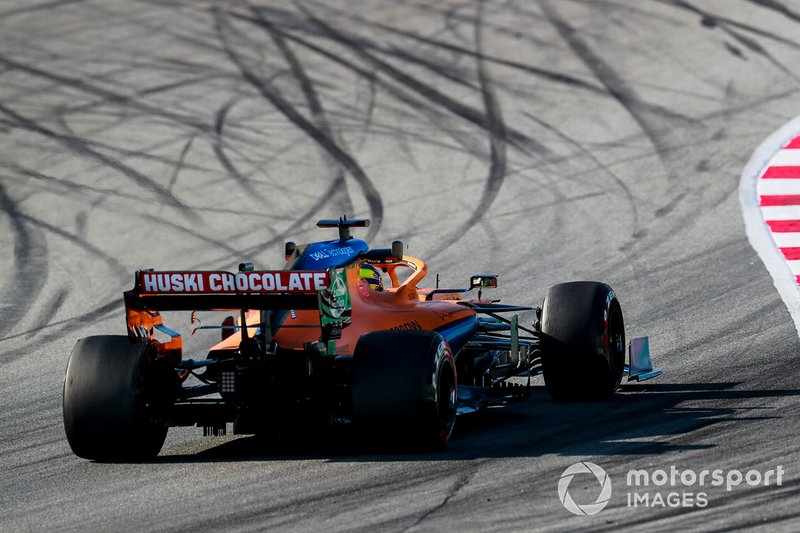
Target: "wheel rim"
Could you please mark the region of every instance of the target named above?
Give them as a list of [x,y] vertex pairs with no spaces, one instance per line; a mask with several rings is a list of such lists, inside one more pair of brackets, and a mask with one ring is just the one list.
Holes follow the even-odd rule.
[[614,377],[621,376],[624,367],[625,351],[625,339],[624,326],[621,311],[618,305],[612,306],[608,322],[608,339],[609,361]]
[[453,370],[449,364],[445,364],[442,369],[439,387],[438,404],[439,417],[442,423],[442,428],[445,433],[445,437],[449,436],[456,414],[457,391],[453,374]]

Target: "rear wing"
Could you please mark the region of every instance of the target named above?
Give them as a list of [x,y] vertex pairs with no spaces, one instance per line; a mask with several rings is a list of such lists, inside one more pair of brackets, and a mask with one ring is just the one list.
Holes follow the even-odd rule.
[[[264,335],[270,335],[269,310],[320,310],[321,341],[327,344],[341,335],[341,329],[350,322],[350,298],[344,269],[332,269],[327,271],[242,271],[235,273],[223,271],[165,271],[143,270],[135,272],[134,288],[124,293],[128,334],[132,341],[156,343],[160,356],[180,359],[182,350],[180,334],[164,326],[160,311],[238,310],[242,313],[243,340],[247,339],[247,328],[244,313],[248,310],[261,311],[260,329]],[[155,341],[155,329],[169,336],[171,340],[165,343]]]
[[126,309],[175,310],[224,310],[247,309],[317,309],[317,293],[328,288],[331,275],[326,271],[256,271],[232,273],[223,271],[136,271],[134,288],[124,293]]

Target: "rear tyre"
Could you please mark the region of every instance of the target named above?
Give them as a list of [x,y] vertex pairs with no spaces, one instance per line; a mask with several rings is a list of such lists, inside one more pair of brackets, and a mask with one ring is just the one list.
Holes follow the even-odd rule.
[[352,394],[354,423],[362,427],[377,428],[380,434],[389,436],[416,449],[435,451],[443,449],[449,440],[455,423],[457,404],[457,381],[455,365],[449,346],[440,334],[429,331],[379,331],[364,335],[359,340],[354,353]]
[[571,282],[553,286],[549,289],[543,305],[541,321],[543,348],[543,372],[546,388],[555,401],[573,401],[602,399],[611,397],[619,385],[623,374],[625,357],[625,341],[624,322],[620,305],[613,290],[607,284],[595,282]]
[[97,460],[140,460],[157,456],[166,438],[167,427],[154,418],[154,411],[159,399],[169,392],[164,389],[169,379],[168,369],[157,369],[147,356],[148,345],[144,343],[131,343],[127,336],[94,336],[79,340],[70,355],[65,377],[63,393],[63,416],[66,435],[73,452],[80,457]]

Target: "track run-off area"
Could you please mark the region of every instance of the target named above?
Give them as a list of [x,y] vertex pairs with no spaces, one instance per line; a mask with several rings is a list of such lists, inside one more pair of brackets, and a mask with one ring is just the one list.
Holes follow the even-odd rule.
[[[800,6],[787,0],[294,1],[9,0],[0,5],[0,423],[0,531],[298,530],[638,531],[750,529],[794,532],[800,519],[800,342],[793,318],[800,308],[792,249],[800,246],[778,240],[800,216],[763,204],[763,197],[794,195],[793,176],[766,177],[769,168],[800,166],[789,154],[800,96]],[[336,439],[286,447],[235,436],[203,437],[201,428],[172,428],[159,458],[145,463],[94,463],[74,457],[64,435],[60,400],[67,357],[79,337],[126,332],[122,292],[132,287],[134,270],[233,270],[243,260],[266,270],[282,267],[285,241],[307,242],[331,237],[314,222],[344,214],[372,219],[371,227],[354,232],[379,248],[399,239],[448,286],[464,286],[472,273],[497,273],[500,285],[491,295],[504,303],[539,305],[549,286],[566,280],[608,281],[620,299],[629,337],[647,334],[659,379],[624,385],[613,399],[596,403],[554,403],[536,377],[530,401],[459,418],[452,442],[441,454],[409,454]],[[186,341],[202,357],[201,334]],[[189,331],[188,316],[169,326]]]

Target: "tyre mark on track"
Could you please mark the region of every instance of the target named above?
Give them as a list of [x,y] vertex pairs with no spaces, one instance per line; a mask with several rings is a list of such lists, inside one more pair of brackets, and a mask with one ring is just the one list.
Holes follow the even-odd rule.
[[588,149],[578,141],[552,125],[542,120],[527,112],[522,113],[540,126],[546,129],[576,148],[581,153],[593,162],[596,166],[604,171],[621,189],[633,216],[632,231],[630,236],[626,242],[621,247],[622,250],[629,248],[636,239],[644,235],[644,231],[639,228],[639,215],[636,203],[633,195],[630,189],[619,176],[609,166],[604,164]]
[[[100,196],[107,196],[140,201],[142,196],[132,193],[128,193],[114,189],[98,187],[91,185],[78,183],[70,180],[47,175],[31,169],[21,167],[17,165],[0,162],[0,167],[4,167],[18,174],[59,187],[69,193],[85,198],[85,193],[95,193]],[[282,218],[276,215],[232,209],[216,207],[202,207],[194,206],[193,210],[201,212],[242,215],[273,219]],[[6,176],[10,179],[16,179],[22,182],[22,177]]]
[[[284,37],[351,71],[357,75],[369,81],[371,85],[378,85],[386,92],[409,107],[412,111],[423,115],[433,124],[437,126],[442,133],[451,137],[464,148],[466,153],[473,153],[475,144],[464,138],[467,135],[458,128],[452,128],[442,127],[442,123],[447,121],[449,117],[445,115],[446,111],[438,109],[432,106],[430,101],[423,100],[424,96],[419,98],[390,83],[376,75],[375,71],[362,67],[355,63],[335,54],[329,48],[324,48],[291,33],[282,32]],[[257,23],[253,18],[234,13],[230,13],[233,17],[253,23]],[[439,139],[428,139],[427,142],[439,145]],[[282,31],[277,27],[275,31]]]
[[[478,10],[474,26],[474,38],[477,53],[475,55],[478,78],[485,109],[486,123],[486,129],[489,135],[490,165],[488,174],[480,200],[468,219],[454,232],[447,237],[442,244],[434,248],[435,252],[429,257],[436,257],[454,244],[484,217],[496,199],[505,180],[507,164],[506,147],[506,128],[498,98],[494,90],[493,83],[483,59],[483,31],[484,1],[478,3]],[[491,242],[499,242],[496,238]]]
[[506,128],[498,98],[494,90],[493,83],[483,59],[483,33],[484,1],[480,0],[478,6],[478,13],[475,25],[476,60],[478,77],[487,118],[487,130],[489,134],[491,166],[485,187],[478,206],[462,228],[464,232],[479,221],[492,205],[503,184],[506,174]]
[[755,5],[771,10],[775,11],[796,22],[800,22],[800,13],[792,11],[785,5],[775,0],[745,0]]
[[44,10],[50,11],[52,9],[67,5],[83,3],[88,0],[54,0],[49,2],[45,2],[21,8],[14,9],[1,13],[0,14],[0,20],[4,20],[16,16],[24,14],[29,14],[33,12]]
[[195,139],[193,134],[186,142],[183,147],[174,166],[174,169],[166,190],[171,193],[177,181],[180,172],[184,169],[185,159],[189,152]]
[[[158,155],[151,152],[167,145],[183,141],[186,137],[182,132],[170,140],[163,140],[145,145],[136,150],[124,148],[96,140],[98,136],[102,137],[106,129],[92,131],[94,138],[86,139],[80,136],[69,123],[67,119],[68,113],[59,105],[54,113],[57,122],[61,129],[61,135],[65,137],[79,139],[96,150],[106,150],[121,158],[158,162],[176,169],[180,172],[189,169],[199,172],[210,173],[208,168],[196,165],[190,165],[185,162],[186,152],[198,135],[195,131],[188,136],[189,146],[184,141],[184,147],[178,158]],[[108,128],[112,129],[123,124],[128,117],[121,116],[117,118],[116,125]],[[171,184],[165,189],[172,194],[173,190]]]
[[217,159],[229,176],[231,176],[239,185],[244,190],[249,194],[256,197],[262,202],[267,202],[261,193],[257,191],[248,178],[239,172],[239,171],[226,154],[224,148],[224,140],[223,133],[225,121],[230,110],[237,102],[239,98],[235,98],[225,103],[215,114],[215,131],[217,136],[213,145],[213,150]]
[[378,222],[371,225],[366,239],[372,239],[379,230],[383,215],[383,202],[377,189],[357,162],[331,138],[307,119],[301,115],[295,107],[271,84],[261,78],[247,66],[228,41],[224,27],[226,23],[225,16],[219,8],[213,7],[213,11],[215,16],[217,33],[230,60],[237,66],[245,80],[249,83],[284,116],[304,132],[344,167],[360,185],[366,198],[371,219]]
[[[372,41],[360,39],[360,43],[364,48],[381,55],[391,57],[424,68],[434,75],[477,92],[481,89],[468,78],[465,70],[460,64],[460,60],[456,59],[448,63],[435,61],[431,54],[422,54],[414,53],[407,47],[390,44],[382,45]],[[376,28],[381,31],[389,31],[392,27],[375,23],[361,17],[351,15],[348,20]],[[340,11],[328,8],[328,12],[342,13]],[[311,2],[317,7],[324,7],[317,3]]]
[[[261,22],[264,29],[276,45],[287,62],[294,77],[297,81],[308,105],[312,119],[322,133],[341,146],[345,145],[342,139],[337,137],[330,125],[324,109],[312,82],[298,58],[292,51],[283,36],[267,18],[263,16],[260,10],[250,6],[250,10]],[[339,203],[339,212],[344,213],[353,212],[353,206],[346,187],[344,167],[340,164],[326,152],[327,156],[332,158],[337,171],[330,189],[334,189],[334,195],[330,197]],[[373,183],[369,180],[370,187],[376,190]],[[374,222],[379,227],[382,221],[378,220]]]
[[[13,269],[4,285],[0,289],[1,301],[4,307],[0,315],[0,337],[9,331],[25,316],[43,288],[49,269],[47,243],[40,231],[32,231],[25,225],[25,217],[0,181],[0,212],[4,213],[9,219],[14,236]],[[11,362],[0,353],[0,363]]]
[[[503,58],[454,44],[410,31],[404,30],[359,16],[347,13],[352,20],[364,25],[379,29],[386,32],[437,48],[476,58],[490,63],[504,66],[537,76],[550,81],[585,90],[593,93],[602,94],[606,92],[603,88],[579,78],[562,73]],[[310,2],[317,6],[326,8],[328,11],[344,15],[342,11],[318,2]]]
[[64,190],[81,196],[87,193],[95,193],[101,195],[106,195],[133,200],[140,200],[141,196],[131,193],[79,183],[70,180],[47,175],[33,169],[25,168],[15,164],[11,164],[0,162],[0,166],[8,169],[13,172],[27,177],[31,179],[60,187]]
[[[450,97],[434,87],[384,61],[366,50],[366,46],[357,38],[346,34],[318,18],[301,4],[300,8],[309,20],[331,39],[355,53],[375,68],[418,94],[453,113],[489,132],[493,126],[492,119],[480,111]],[[506,127],[506,140],[524,153],[529,154],[530,150],[540,155],[546,155],[551,152],[547,147],[517,129]]]
[[56,292],[43,306],[39,319],[29,335],[30,339],[34,337],[35,332],[48,325],[53,317],[54,317],[63,306],[70,292],[68,288],[60,287]]
[[91,84],[84,80],[46,71],[36,67],[19,62],[4,55],[0,55],[0,64],[11,70],[16,70],[54,82],[59,85],[73,88],[81,92],[102,98],[109,103],[125,105],[153,116],[168,118],[176,123],[184,125],[206,134],[212,134],[211,126],[195,120],[191,116],[182,115],[139,101],[135,97],[116,93],[110,90]]
[[63,229],[35,217],[26,214],[18,213],[19,218],[33,225],[37,226],[66,240],[79,247],[90,254],[105,262],[111,269],[116,274],[123,277],[128,275],[128,269],[115,258],[109,255],[96,246],[76,235]]
[[667,119],[684,123],[691,122],[688,118],[665,108],[644,102],[615,70],[612,66],[599,57],[581,37],[558,13],[552,6],[548,0],[541,2],[542,9],[546,17],[573,52],[607,89],[609,94],[621,105],[639,126],[652,144],[662,163],[668,160],[669,147],[662,139],[661,129],[665,126],[652,122],[648,115],[653,114],[662,119]]
[[184,233],[224,251],[229,254],[235,257],[241,257],[244,252],[232,246],[225,241],[216,239],[203,232],[183,226],[170,220],[148,213],[141,216],[147,221],[156,222],[161,227],[169,226],[175,229],[182,233]]
[[[238,253],[240,257],[248,257],[263,251],[271,246],[278,244],[295,237],[298,231],[309,229],[307,225],[309,220],[322,210],[325,206],[329,204],[331,197],[335,196],[340,185],[336,180],[330,182],[328,187],[307,210],[297,217],[293,217],[294,222],[284,230],[276,234],[267,240]],[[217,262],[204,262],[192,267],[195,268],[205,267]]]
[[[367,84],[368,97],[366,107],[364,111],[364,118],[360,129],[361,136],[358,142],[358,148],[362,149],[372,134],[372,130],[375,110],[377,102],[377,95],[375,77],[373,76],[366,80]],[[407,143],[403,136],[399,136],[398,142],[401,146],[401,148],[408,158],[409,162],[416,168],[418,168],[412,154],[408,148]]]
[[14,126],[34,132],[58,142],[70,150],[83,156],[94,160],[117,171],[141,187],[149,190],[165,201],[169,205],[181,211],[183,215],[196,222],[200,220],[198,215],[187,205],[182,202],[169,191],[159,184],[143,174],[117,160],[103,154],[90,147],[88,143],[77,137],[65,135],[49,129],[17,113],[4,105],[0,103],[0,112],[12,119]]
[[[737,28],[762,38],[786,45],[796,49],[800,49],[800,42],[793,41],[769,31],[753,26],[736,21],[726,17],[714,15],[703,11],[687,2],[679,0],[675,0],[668,5],[686,9],[701,15],[701,25],[712,28],[719,24],[733,28]],[[655,0],[663,2],[665,0]]]
[[457,496],[463,488],[467,486],[473,477],[475,476],[476,471],[474,468],[471,473],[461,474],[455,481],[441,502],[425,512],[420,516],[417,519],[414,524],[404,530],[405,531],[409,531],[419,527],[425,520],[446,506],[450,500]]
[[[315,508],[336,499],[339,512],[363,507],[363,495],[390,494],[407,491],[426,486],[430,483],[439,480],[451,471],[446,467],[433,464],[423,471],[412,469],[392,472],[391,479],[379,476],[363,480],[358,491],[343,490],[337,483],[329,484],[304,496],[304,503]],[[261,505],[239,510],[233,515],[216,517],[208,523],[213,529],[219,529],[235,527],[248,529],[280,529],[280,525],[294,523],[290,517],[297,507],[296,501],[268,501]],[[242,457],[249,457],[259,460],[267,459],[273,456],[263,448],[253,449],[253,439],[243,438],[191,456],[191,461],[216,461],[220,457],[224,460],[231,455]],[[384,527],[369,528],[371,530],[390,530],[397,529],[396,518]],[[264,522],[265,517],[280,517],[277,521]],[[168,462],[171,457],[164,457]]]
[[799,44],[781,39],[774,35],[757,28],[732,21],[722,17],[718,17],[711,13],[703,10],[684,0],[676,0],[669,5],[692,12],[702,17],[702,21],[703,25],[711,28],[718,27],[727,34],[743,46],[752,52],[763,57],[774,66],[796,81],[800,83],[800,78],[790,69],[781,63],[754,39],[746,36],[734,30],[733,27],[737,27],[741,29],[761,36],[779,40],[785,44],[790,44],[796,48]]
[[50,322],[46,325],[33,328],[11,335],[4,337],[0,337],[0,342],[19,338],[54,328],[59,328],[53,332],[48,333],[46,338],[51,339],[59,338],[65,333],[75,330],[76,324],[93,323],[105,318],[109,318],[118,315],[122,317],[124,313],[123,307],[124,303],[121,297],[117,296],[112,300],[83,314],[53,322]]
[[800,43],[785,38],[775,33],[728,18],[723,16],[719,16],[703,10],[684,0],[651,0],[668,6],[693,12],[701,17],[701,24],[706,27],[711,28],[718,26],[725,26],[740,29],[766,39],[781,43],[794,48],[800,48]]

